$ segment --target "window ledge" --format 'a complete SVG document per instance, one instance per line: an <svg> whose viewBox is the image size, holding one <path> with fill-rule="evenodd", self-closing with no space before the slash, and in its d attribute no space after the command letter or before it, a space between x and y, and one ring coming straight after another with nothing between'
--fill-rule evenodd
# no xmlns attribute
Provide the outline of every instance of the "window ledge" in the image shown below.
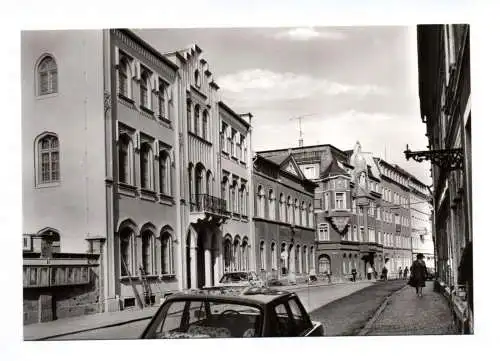
<svg viewBox="0 0 500 361"><path fill-rule="evenodd" d="M137 196L137 187L134 186L126 183L119 182L118 185L118 187L119 193L128 196L133 197Z"/></svg>
<svg viewBox="0 0 500 361"><path fill-rule="evenodd" d="M163 274L158 277L161 277L159 278L163 280L170 279L174 279L175 277L175 273L171 273L173 274Z"/></svg>
<svg viewBox="0 0 500 361"><path fill-rule="evenodd" d="M36 186L36 188L51 188L56 187L61 185L61 183L59 182L48 182L46 183L38 183Z"/></svg>
<svg viewBox="0 0 500 361"><path fill-rule="evenodd" d="M142 111L146 113L153 118L154 114L153 110L152 110L146 106L142 105L140 105L141 112Z"/></svg>
<svg viewBox="0 0 500 361"><path fill-rule="evenodd" d="M156 194L154 191L147 189L141 189L140 192L140 198L145 200L152 201L157 201L158 199Z"/></svg>
<svg viewBox="0 0 500 361"><path fill-rule="evenodd" d="M38 100L42 100L55 97L59 95L59 93L57 92L53 92L51 93L41 94L37 94L36 99Z"/></svg>
<svg viewBox="0 0 500 361"><path fill-rule="evenodd" d="M123 94L119 93L118 95L119 99L123 100L128 103L131 104L135 104L135 101L127 96Z"/></svg>
<svg viewBox="0 0 500 361"><path fill-rule="evenodd" d="M171 121L167 118L162 115L159 115L158 118L160 121L169 127L171 127Z"/></svg>
<svg viewBox="0 0 500 361"><path fill-rule="evenodd" d="M139 280L141 278L137 275L131 275L130 277L128 276L120 276L120 282L129 282L130 280L135 281Z"/></svg>
<svg viewBox="0 0 500 361"><path fill-rule="evenodd" d="M171 205L175 204L175 202L172 196L166 194L160 193L159 195L159 199L160 203L165 204Z"/></svg>

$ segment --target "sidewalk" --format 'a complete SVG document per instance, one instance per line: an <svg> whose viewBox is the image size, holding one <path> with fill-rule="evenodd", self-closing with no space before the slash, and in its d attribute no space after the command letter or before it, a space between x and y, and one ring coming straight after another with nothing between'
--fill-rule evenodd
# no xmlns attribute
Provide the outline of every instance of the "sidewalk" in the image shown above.
<svg viewBox="0 0 500 361"><path fill-rule="evenodd" d="M401 290L395 293L389 300L386 307L372 325L366 334L367 336L396 335L446 335L455 334L451 312L449 307L443 296L433 291L432 282L428 282L423 291L423 297L417 297L414 288L406 286Z"/></svg>
<svg viewBox="0 0 500 361"><path fill-rule="evenodd" d="M159 306L140 310L129 310L114 312L92 314L88 315L61 319L49 322L24 325L24 341L37 340L41 340L58 336L66 335L103 328L116 326L148 319L151 318ZM302 293L307 292L307 289L331 287L344 284L357 285L356 288L368 287L374 281L362 281L354 283L329 283L319 281L311 285L303 284L288 286L274 286L273 289L279 289ZM346 290L339 290L339 297L346 295L355 291L352 287L346 287ZM331 296L329 299L321 300L321 302L331 301Z"/></svg>

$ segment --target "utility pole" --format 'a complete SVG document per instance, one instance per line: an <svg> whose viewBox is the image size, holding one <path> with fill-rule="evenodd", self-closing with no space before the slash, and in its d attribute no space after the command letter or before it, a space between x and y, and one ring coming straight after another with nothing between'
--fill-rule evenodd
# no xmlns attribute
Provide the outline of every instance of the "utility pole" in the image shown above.
<svg viewBox="0 0 500 361"><path fill-rule="evenodd" d="M317 114L315 113L311 113L309 114L305 114L293 117L288 120L298 120L299 128L299 137L298 141L299 147L302 147L303 145L303 140L302 123L302 119L308 117L315 115Z"/></svg>

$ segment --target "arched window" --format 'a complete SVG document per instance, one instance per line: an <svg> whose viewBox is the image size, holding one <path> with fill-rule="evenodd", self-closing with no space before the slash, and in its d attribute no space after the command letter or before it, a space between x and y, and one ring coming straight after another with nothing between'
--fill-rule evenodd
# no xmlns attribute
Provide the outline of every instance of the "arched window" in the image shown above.
<svg viewBox="0 0 500 361"><path fill-rule="evenodd" d="M160 117L168 119L170 118L170 104L169 91L168 93L169 88L168 84L163 81L160 82L160 83L158 95L159 107L159 113Z"/></svg>
<svg viewBox="0 0 500 361"><path fill-rule="evenodd" d="M241 256L242 260L241 265L243 270L249 270L249 255L248 242L246 238L244 238L242 243L241 250Z"/></svg>
<svg viewBox="0 0 500 361"><path fill-rule="evenodd" d="M300 212L299 203L298 199L295 199L294 204L294 223L295 224L299 225L300 223Z"/></svg>
<svg viewBox="0 0 500 361"><path fill-rule="evenodd" d="M284 196L282 192L280 195L279 202L280 202L279 207L279 220L283 222L286 222L286 204Z"/></svg>
<svg viewBox="0 0 500 361"><path fill-rule="evenodd" d="M265 241L262 240L260 243L259 249L259 253L260 269L262 270L266 270L267 266L266 268L265 250Z"/></svg>
<svg viewBox="0 0 500 361"><path fill-rule="evenodd" d="M301 220L301 224L302 226L306 226L307 224L307 214L305 202L302 202L301 207L301 213L302 215Z"/></svg>
<svg viewBox="0 0 500 361"><path fill-rule="evenodd" d="M57 93L58 89L58 81L57 76L58 74L57 65L53 57L49 56L45 56L40 62L37 68L38 78L38 95L45 95L55 93Z"/></svg>
<svg viewBox="0 0 500 361"><path fill-rule="evenodd" d="M265 216L265 196L264 192L263 187L259 185L258 188L258 194L257 209L257 213L258 217L264 218Z"/></svg>
<svg viewBox="0 0 500 361"><path fill-rule="evenodd" d="M208 111L206 110L203 111L202 120L202 135L203 139L208 139Z"/></svg>
<svg viewBox="0 0 500 361"><path fill-rule="evenodd" d="M141 189L154 190L153 181L153 158L151 146L147 143L142 143L140 149L141 167L140 171L141 175Z"/></svg>
<svg viewBox="0 0 500 361"><path fill-rule="evenodd" d="M240 210L240 214L244 215L245 216L247 215L247 211L246 192L246 185L244 184L242 184L240 190L239 198Z"/></svg>
<svg viewBox="0 0 500 361"><path fill-rule="evenodd" d="M239 238L236 238L233 244L233 254L234 260L233 269L236 270L240 270L241 268L241 250L240 245Z"/></svg>
<svg viewBox="0 0 500 361"><path fill-rule="evenodd" d="M165 275L166 274L175 274L174 262L175 256L174 258L173 245L172 238L169 232L164 232L160 238L161 245L160 246L160 252L161 274Z"/></svg>
<svg viewBox="0 0 500 361"><path fill-rule="evenodd" d="M222 197L226 204L226 210L230 210L229 197L229 181L227 177L228 176L225 176L222 181L221 188Z"/></svg>
<svg viewBox="0 0 500 361"><path fill-rule="evenodd" d="M309 204L309 214L308 225L310 228L314 228L314 213L312 204Z"/></svg>
<svg viewBox="0 0 500 361"><path fill-rule="evenodd" d="M213 178L212 174L210 170L208 170L206 174L206 188L205 186L206 194L208 195L212 195L213 193L212 186Z"/></svg>
<svg viewBox="0 0 500 361"><path fill-rule="evenodd" d="M197 103L194 108L194 133L197 135L199 135L199 129L200 123L199 125L200 117L200 107Z"/></svg>
<svg viewBox="0 0 500 361"><path fill-rule="evenodd" d="M230 238L226 238L224 242L223 252L224 262L224 271L228 271L232 270L232 260L233 258L232 253L231 240Z"/></svg>
<svg viewBox="0 0 500 361"><path fill-rule="evenodd" d="M274 193L272 189L270 189L268 194L269 200L269 219L274 220L275 218L276 211L275 208L275 198Z"/></svg>
<svg viewBox="0 0 500 361"><path fill-rule="evenodd" d="M277 270L277 256L276 245L273 241L271 244L271 264L272 270Z"/></svg>
<svg viewBox="0 0 500 361"><path fill-rule="evenodd" d="M186 107L187 121L188 131L190 131L193 129L192 122L192 103L190 99L189 98L186 102Z"/></svg>
<svg viewBox="0 0 500 361"><path fill-rule="evenodd" d="M126 55L122 54L120 56L120 60L118 68L118 88L119 94L128 98L131 98L131 74L130 59Z"/></svg>
<svg viewBox="0 0 500 361"><path fill-rule="evenodd" d="M238 189L238 184L236 180L234 180L232 185L231 188L231 198L232 210L234 213L238 213L238 199L236 194Z"/></svg>
<svg viewBox="0 0 500 361"><path fill-rule="evenodd" d="M121 276L124 277L129 274L134 275L135 271L133 268L133 263L132 259L133 255L132 249L133 250L135 246L135 235L131 228L126 227L121 230L119 234L120 242L120 252Z"/></svg>
<svg viewBox="0 0 500 361"><path fill-rule="evenodd" d="M165 150L161 150L159 157L159 166L160 188L160 193L165 194L171 196L172 194L172 180L171 163L171 159L169 153Z"/></svg>
<svg viewBox="0 0 500 361"><path fill-rule="evenodd" d="M54 134L47 134L39 139L37 142L37 151L38 155L37 164L37 172L38 184L45 184L56 183L60 181L60 168L59 145L58 137Z"/></svg>
<svg viewBox="0 0 500 361"><path fill-rule="evenodd" d="M303 248L303 254L302 261L304 265L304 271L305 273L309 273L310 270L309 269L308 250L307 252L308 249L306 245L304 245Z"/></svg>
<svg viewBox="0 0 500 361"><path fill-rule="evenodd" d="M324 254L319 256L318 265L318 271L320 274L325 273L330 273L331 271L330 257L328 255L324 255Z"/></svg>
<svg viewBox="0 0 500 361"><path fill-rule="evenodd" d="M146 69L142 69L141 71L140 88L140 105L145 108L150 109L152 108L151 103L151 89L152 91L151 82L151 73L150 71Z"/></svg>
<svg viewBox="0 0 500 361"><path fill-rule="evenodd" d="M155 238L153 233L149 230L147 230L142 232L141 236L142 244L142 267L146 275L152 275L153 257L153 246Z"/></svg>
<svg viewBox="0 0 500 361"><path fill-rule="evenodd" d="M194 76L195 86L199 88L201 86L201 82L200 73L198 69L196 69L194 73Z"/></svg>
<svg viewBox="0 0 500 361"><path fill-rule="evenodd" d="M119 182L128 184L132 184L133 169L132 168L132 142L128 135L121 133L119 139L119 152L118 156L119 160Z"/></svg>
<svg viewBox="0 0 500 361"><path fill-rule="evenodd" d="M287 213L287 222L291 224L293 223L293 206L292 201L290 196L288 196L287 201L288 206Z"/></svg>

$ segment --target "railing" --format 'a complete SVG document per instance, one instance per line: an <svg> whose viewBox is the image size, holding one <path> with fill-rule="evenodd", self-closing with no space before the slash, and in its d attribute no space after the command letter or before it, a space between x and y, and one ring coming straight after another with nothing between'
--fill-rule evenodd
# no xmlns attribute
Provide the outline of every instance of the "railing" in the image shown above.
<svg viewBox="0 0 500 361"><path fill-rule="evenodd" d="M194 202L191 203L191 212L206 212L210 213L223 215L227 213L227 204L226 200L219 198L206 194L196 194L194 197Z"/></svg>

